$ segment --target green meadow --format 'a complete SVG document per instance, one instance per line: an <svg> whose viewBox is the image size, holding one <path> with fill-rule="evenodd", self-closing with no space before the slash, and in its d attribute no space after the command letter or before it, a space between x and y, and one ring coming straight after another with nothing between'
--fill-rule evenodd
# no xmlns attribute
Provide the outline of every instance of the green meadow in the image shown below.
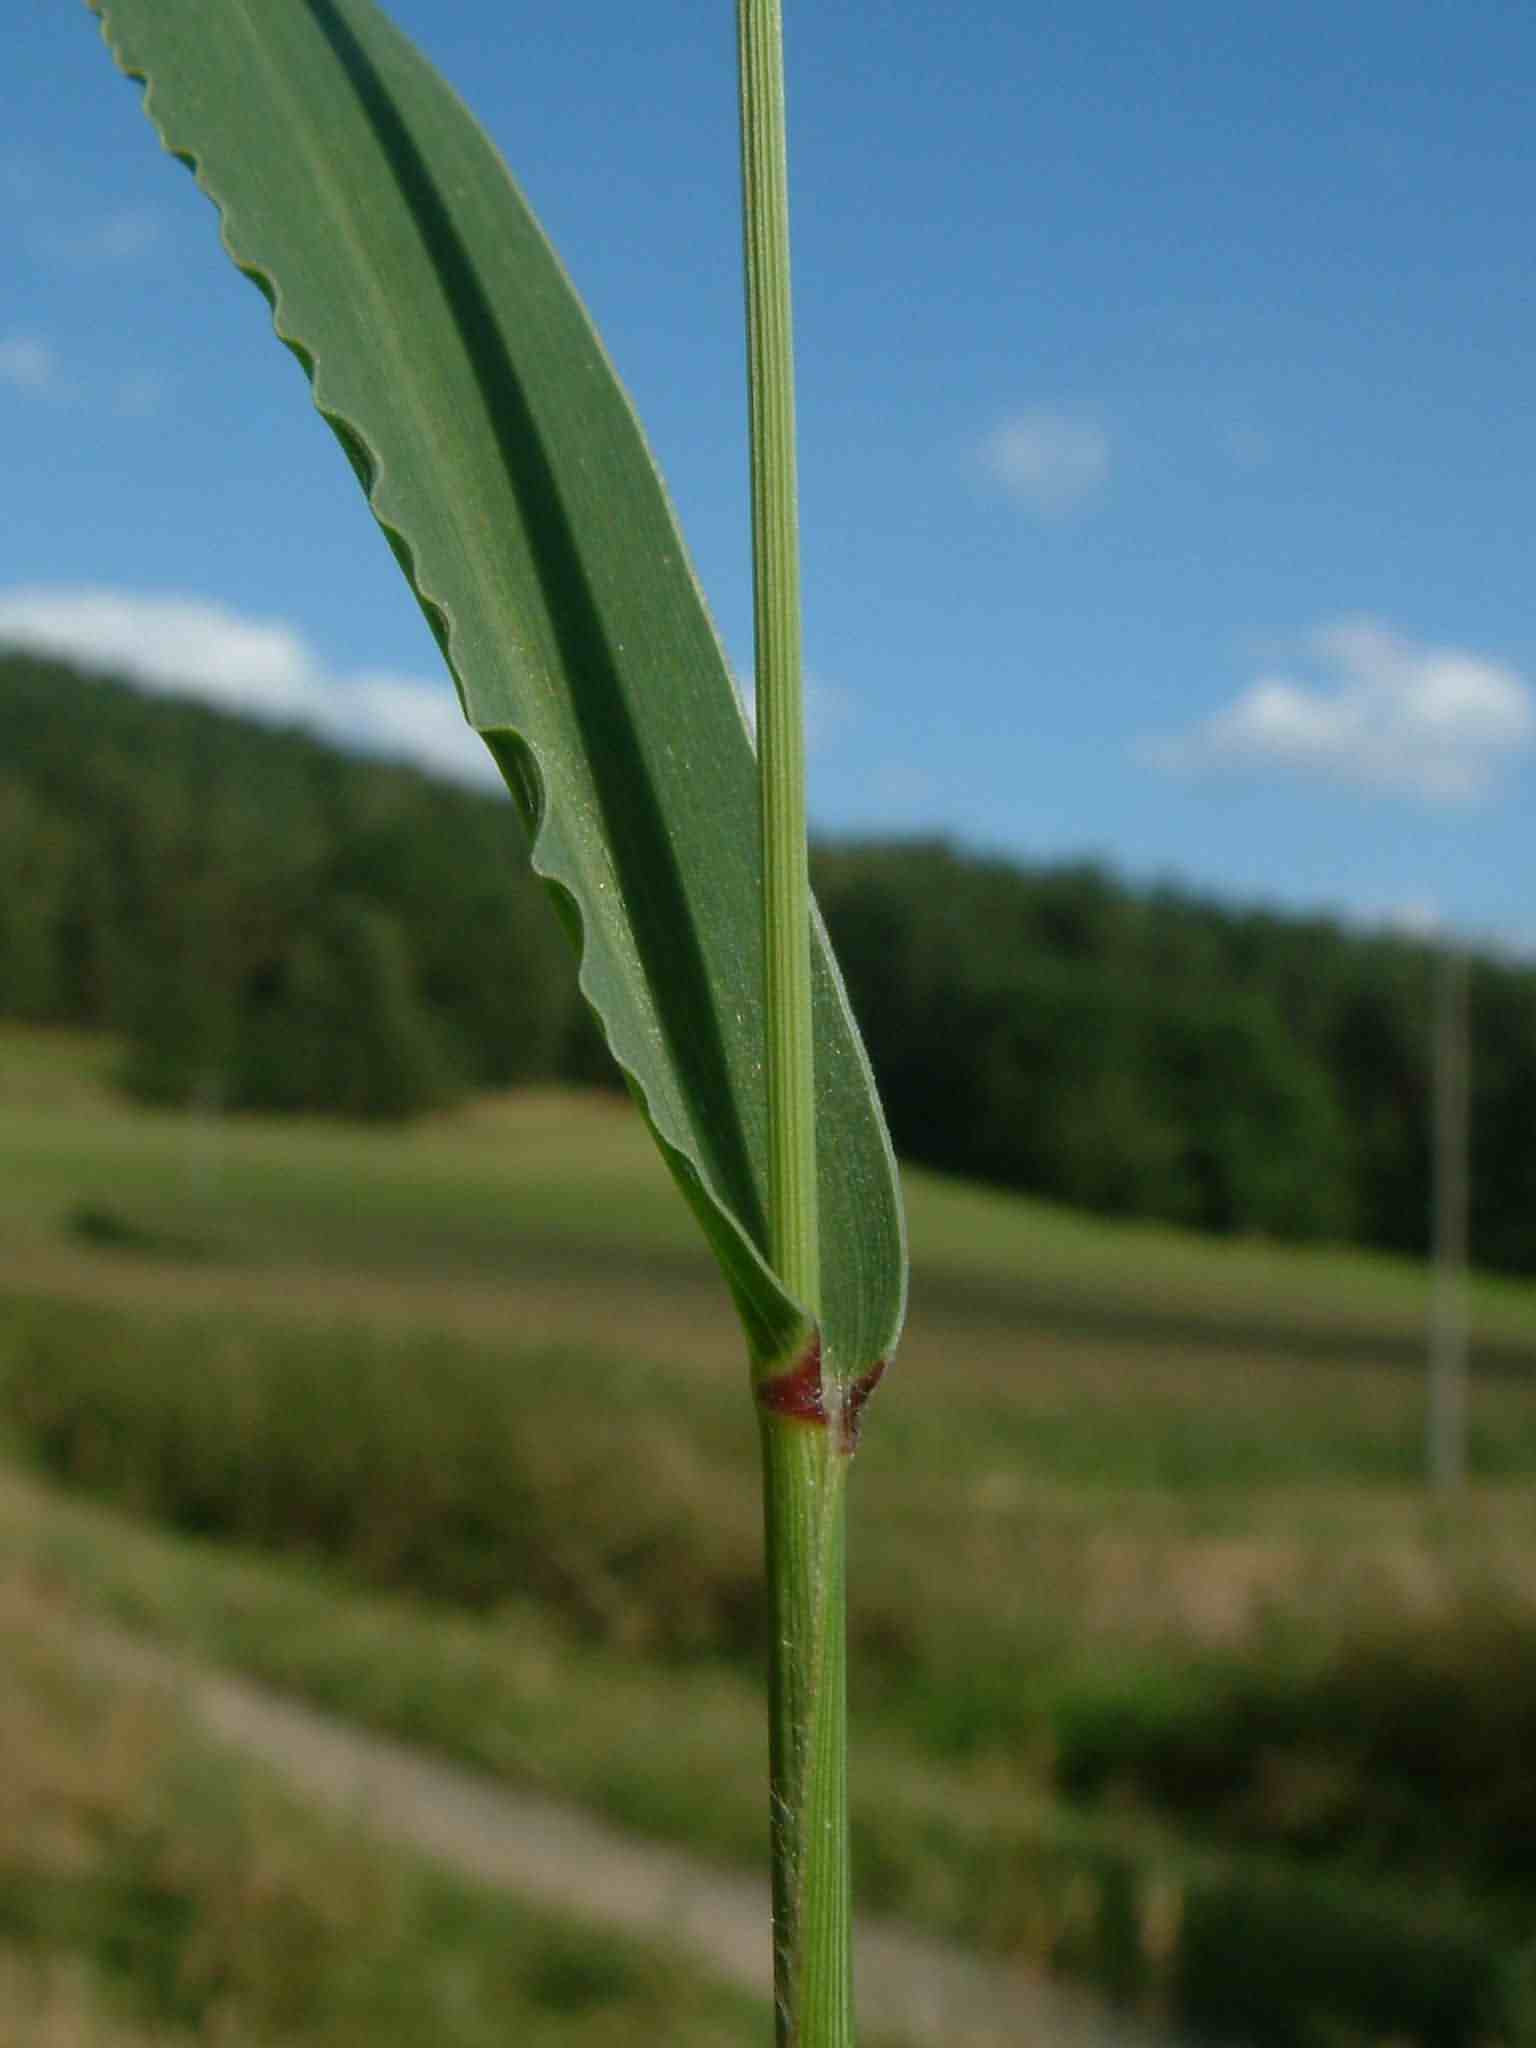
<svg viewBox="0 0 1536 2048"><path fill-rule="evenodd" d="M1536 2027L1530 1905L1536 1862L1536 1286L1476 1283L1469 1488L1440 1504L1423 1485L1425 1274L1405 1261L1099 1221L921 1173L907 1176L915 1280L909 1337L869 1414L857 1472L851 1610L856 1878L865 1900L974 1945L1094 1984L1129 2008L1220 2038L1285 2043L1517 2040ZM480 1099L399 1132L134 1109L114 1093L111 1043L8 1029L0 1046L0 1567L51 1595L721 1862L761 1862L761 1607L754 1423L730 1305L634 1114L615 1098L544 1092ZM96 1969L73 1907L53 1947ZM253 2007L251 2039L352 2040L351 2033L288 2035Z"/></svg>
<svg viewBox="0 0 1536 2048"><path fill-rule="evenodd" d="M184 2048L197 2041L252 2048L279 2041L295 2048L488 2048L512 2039L540 2048L605 2048L661 2037L695 2048L732 2048L760 2037L767 2013L697 1980L673 1957L488 1896L307 1811L259 1771L221 1751L144 1683L84 1677L60 1649L57 1589L7 1567L0 1571L0 1742L6 1762L0 1833L0 2040L26 2048Z"/></svg>

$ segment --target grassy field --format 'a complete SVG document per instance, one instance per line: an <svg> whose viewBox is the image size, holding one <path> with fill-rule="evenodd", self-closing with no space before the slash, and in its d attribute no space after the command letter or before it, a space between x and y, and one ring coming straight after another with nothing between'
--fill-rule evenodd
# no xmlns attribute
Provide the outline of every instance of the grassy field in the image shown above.
<svg viewBox="0 0 1536 2048"><path fill-rule="evenodd" d="M636 1293L722 1304L713 1269L644 1132L621 1099L549 1093L483 1101L402 1132L310 1122L300 1136L285 1120L194 1118L134 1109L110 1093L115 1051L106 1041L7 1027L0 1035L0 1231L9 1257L55 1252L72 1219L92 1211L138 1230L142 1252L165 1251L190 1294L197 1262L219 1264L223 1281L256 1294L273 1270L351 1284L391 1305L424 1282L443 1311L449 1286L499 1294L504 1310L530 1292L534 1306L569 1273L603 1276L614 1329ZM1423 1268L1379 1255L1243 1241L1219 1244L1158 1226L1110 1222L910 1170L905 1177L915 1275L913 1321L903 1355L964 1332L996 1351L1042 1329L1191 1346L1215 1343L1318 1357L1417 1359L1428 1298ZM1536 1287L1486 1275L1474 1283L1475 1341L1490 1363L1536 1361ZM734 1356L740 1341L724 1314L708 1333Z"/></svg>
<svg viewBox="0 0 1536 2048"><path fill-rule="evenodd" d="M1520 2025L1536 1839L1536 1289L1478 1286L1471 1489L1448 1509L1421 1486L1423 1275L1403 1263L1114 1227L920 1176L909 1185L915 1269L911 1336L871 1415L854 1495L855 1817L863 1895L984 1945L1094 1978L1128 2001L1230 2037L1287 2042L1492 2039ZM753 1429L730 1312L636 1121L621 1104L548 1096L485 1103L400 1135L132 1112L109 1093L110 1048L13 1033L0 1040L0 1410L14 1465L0 1483L0 1555L69 1594L357 1715L729 1860L760 1854L760 1609Z"/></svg>
<svg viewBox="0 0 1536 2048"><path fill-rule="evenodd" d="M610 1936L513 1907L299 1809L256 1772L198 1736L153 1691L126 1682L86 1681L60 1650L58 1588L0 1568L0 2041L22 2048L176 2048L199 2040L233 2048L499 2048L509 2040L551 2048L620 2048L655 2038L709 2048L761 2040L768 2016L749 2001L703 1985L676 1962Z"/></svg>

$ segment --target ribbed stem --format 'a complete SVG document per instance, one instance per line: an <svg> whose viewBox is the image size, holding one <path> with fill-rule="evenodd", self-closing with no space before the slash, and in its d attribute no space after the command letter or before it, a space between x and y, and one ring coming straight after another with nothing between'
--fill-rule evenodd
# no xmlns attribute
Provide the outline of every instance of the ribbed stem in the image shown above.
<svg viewBox="0 0 1536 2048"><path fill-rule="evenodd" d="M789 1292L816 1315L820 1289L811 1000L811 959L796 461L782 32L778 0L738 0L754 571L756 713L763 843L767 1095L770 1138L770 1225L773 1263Z"/></svg>
<svg viewBox="0 0 1536 2048"><path fill-rule="evenodd" d="M777 2041L779 2048L852 2048L854 2037L851 1968L850 1866L848 1853L845 1598L845 1482L850 1460L838 1449L835 1432L821 1423L767 1414L761 1420L772 1647L770 1687L770 1752Z"/></svg>
<svg viewBox="0 0 1536 2048"><path fill-rule="evenodd" d="M779 0L738 0L754 575L756 709L764 872L763 946L771 1257L789 1292L818 1317L820 1284L798 523L782 33ZM778 2048L853 2048L846 1764L844 1509L846 1469L840 1411L830 1420L822 1403L820 1350L813 1333L805 1358L772 1362L780 1374L780 1407L762 1410L766 1553L770 1598L770 1756L776 2018Z"/></svg>

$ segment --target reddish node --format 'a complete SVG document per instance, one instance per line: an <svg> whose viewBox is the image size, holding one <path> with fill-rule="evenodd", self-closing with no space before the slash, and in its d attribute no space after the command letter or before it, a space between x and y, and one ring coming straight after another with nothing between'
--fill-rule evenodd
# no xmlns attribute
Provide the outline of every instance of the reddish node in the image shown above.
<svg viewBox="0 0 1536 2048"><path fill-rule="evenodd" d="M800 1361L787 1372L759 1382L756 1395L763 1408L772 1414L815 1424L825 1424L828 1419L823 1379L820 1340L815 1338ZM864 1407L884 1374L886 1362L882 1361L848 1385L841 1409L839 1449L850 1456L857 1447Z"/></svg>
<svg viewBox="0 0 1536 2048"><path fill-rule="evenodd" d="M863 1409L883 1376L887 1362L881 1359L868 1371L850 1384L842 1412L841 1450L850 1456L857 1448L862 1421Z"/></svg>
<svg viewBox="0 0 1536 2048"><path fill-rule="evenodd" d="M811 1422L826 1422L826 1413L823 1396L820 1335L814 1337L802 1359L787 1372L759 1382L757 1388L757 1400L769 1413Z"/></svg>

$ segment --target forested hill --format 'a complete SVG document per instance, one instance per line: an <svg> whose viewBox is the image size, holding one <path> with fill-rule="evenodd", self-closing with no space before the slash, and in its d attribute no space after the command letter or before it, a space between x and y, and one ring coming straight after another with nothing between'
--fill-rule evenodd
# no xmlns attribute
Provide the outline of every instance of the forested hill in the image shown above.
<svg viewBox="0 0 1536 2048"><path fill-rule="evenodd" d="M0 654L0 1015L111 1028L126 1041L124 1084L149 1099L382 1116L408 1114L471 1087L545 1079L606 1080L606 1056L577 996L570 950L527 864L513 805L396 765L350 756L317 740L27 656ZM1423 947L1330 924L1232 909L1169 891L1133 891L1092 866L1029 871L926 843L821 848L816 885L874 1059L898 1147L907 1157L1093 1207L1231 1231L1337 1237L1418 1250L1427 1238L1432 963ZM1474 1255L1485 1265L1536 1271L1536 972L1481 961L1473 973Z"/></svg>

